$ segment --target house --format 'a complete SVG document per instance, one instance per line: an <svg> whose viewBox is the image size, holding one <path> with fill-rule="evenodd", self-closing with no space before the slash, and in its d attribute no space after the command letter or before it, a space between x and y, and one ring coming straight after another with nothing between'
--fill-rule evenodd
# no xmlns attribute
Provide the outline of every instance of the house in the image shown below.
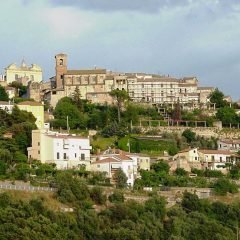
<svg viewBox="0 0 240 240"><path fill-rule="evenodd" d="M12 113L12 110L14 106L10 101L0 101L0 109L1 109L9 113Z"/></svg>
<svg viewBox="0 0 240 240"><path fill-rule="evenodd" d="M31 112L36 119L35 125L36 124L38 128L38 129L42 129L44 126L44 108L43 104L37 102L29 101L23 101L25 102L18 103L17 106L18 106L20 110L25 110L23 111Z"/></svg>
<svg viewBox="0 0 240 240"><path fill-rule="evenodd" d="M172 172L176 170L178 168L183 168L185 171L190 172L191 170L191 168L196 168L200 169L202 168L201 165L198 150L197 148L188 148L178 152L177 154L173 156L173 161L170 162L170 171Z"/></svg>
<svg viewBox="0 0 240 240"><path fill-rule="evenodd" d="M218 150L228 150L233 152L237 152L240 151L240 139L221 139L223 140L219 140L217 144L218 144Z"/></svg>
<svg viewBox="0 0 240 240"><path fill-rule="evenodd" d="M110 178L112 183L115 183L114 175L117 169L121 168L126 175L128 179L127 182L128 185L133 186L135 180L140 177L139 170L142 169L146 170L150 170L150 157L143 155L135 154L124 152L120 150L113 150L111 149L104 152L104 153L97 156L97 160L91 163L91 170L93 171L106 172L108 177Z"/></svg>
<svg viewBox="0 0 240 240"><path fill-rule="evenodd" d="M41 130L32 130L32 147L28 147L28 159L30 160L35 159L41 161L41 163L46 163L50 164L51 163L56 164L57 169L69 169L78 168L82 166L86 166L86 170L90 170L90 150L92 149L89 138L73 135L60 133L49 131L47 129Z"/></svg>
<svg viewBox="0 0 240 240"><path fill-rule="evenodd" d="M228 150L198 150L199 154L200 160L203 164L204 169L217 170L219 170L223 172L226 172L226 167L225 169L226 163L230 163L232 160L231 161L232 153Z"/></svg>
<svg viewBox="0 0 240 240"><path fill-rule="evenodd" d="M173 161L170 162L170 171L174 171L178 168L182 168L189 172L191 171L191 168L203 169L218 170L222 171L222 172L226 173L227 169L226 168L226 163L230 163L235 161L236 156L232 155L234 154L228 150L215 150L205 149L191 148L189 149L185 149L176 154L173 158Z"/></svg>

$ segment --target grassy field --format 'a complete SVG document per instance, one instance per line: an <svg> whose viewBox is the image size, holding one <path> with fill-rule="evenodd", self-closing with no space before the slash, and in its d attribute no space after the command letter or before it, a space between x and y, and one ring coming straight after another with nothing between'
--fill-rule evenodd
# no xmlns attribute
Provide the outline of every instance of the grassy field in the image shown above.
<svg viewBox="0 0 240 240"><path fill-rule="evenodd" d="M115 140L116 142L116 138L114 137L105 138L100 136L98 136L97 139L93 139L91 142L91 144L94 150L99 149L102 151L103 150L105 150L109 148L109 147L113 147L114 145Z"/></svg>
<svg viewBox="0 0 240 240"><path fill-rule="evenodd" d="M67 207L69 207L61 203L56 199L55 194L56 193L48 192L30 192L26 191L10 190L2 190L1 188L0 193L6 192L9 193L12 197L13 198L17 200L28 201L32 200L30 199L40 198L44 199L45 206L50 209L54 211L60 211L62 208Z"/></svg>

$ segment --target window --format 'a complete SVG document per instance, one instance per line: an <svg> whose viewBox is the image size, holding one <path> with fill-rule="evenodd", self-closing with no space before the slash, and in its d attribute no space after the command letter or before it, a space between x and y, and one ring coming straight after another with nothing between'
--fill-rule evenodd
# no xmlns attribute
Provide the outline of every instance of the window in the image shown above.
<svg viewBox="0 0 240 240"><path fill-rule="evenodd" d="M64 159L67 159L66 153L64 153Z"/></svg>
<svg viewBox="0 0 240 240"><path fill-rule="evenodd" d="M40 146L40 142L38 142L38 146Z"/></svg>
<svg viewBox="0 0 240 240"><path fill-rule="evenodd" d="M97 165L97 168L100 168L100 165Z"/></svg>
<svg viewBox="0 0 240 240"><path fill-rule="evenodd" d="M85 160L85 154L81 154L81 160Z"/></svg>
<svg viewBox="0 0 240 240"><path fill-rule="evenodd" d="M196 156L195 159L196 160L198 160Z"/></svg>
<svg viewBox="0 0 240 240"><path fill-rule="evenodd" d="M15 80L18 80L18 74L15 74Z"/></svg>
<svg viewBox="0 0 240 240"><path fill-rule="evenodd" d="M77 153L75 153L75 159L77 157Z"/></svg>
<svg viewBox="0 0 240 240"><path fill-rule="evenodd" d="M60 75L61 80L63 80L63 75Z"/></svg>
<svg viewBox="0 0 240 240"><path fill-rule="evenodd" d="M220 157L220 162L222 162L222 157Z"/></svg>
<svg viewBox="0 0 240 240"><path fill-rule="evenodd" d="M58 151L57 153L57 159L61 158L60 157L60 155Z"/></svg>
<svg viewBox="0 0 240 240"><path fill-rule="evenodd" d="M61 67L63 64L63 59L60 59L59 64Z"/></svg>

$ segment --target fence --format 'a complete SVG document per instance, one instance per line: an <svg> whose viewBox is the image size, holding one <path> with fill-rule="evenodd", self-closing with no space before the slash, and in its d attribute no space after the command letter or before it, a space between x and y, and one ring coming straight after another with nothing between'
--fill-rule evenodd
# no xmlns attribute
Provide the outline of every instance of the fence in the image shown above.
<svg viewBox="0 0 240 240"><path fill-rule="evenodd" d="M56 188L44 187L36 187L32 186L18 185L4 184L0 184L0 189L18 190L25 191L39 191L52 192L56 192L57 190Z"/></svg>

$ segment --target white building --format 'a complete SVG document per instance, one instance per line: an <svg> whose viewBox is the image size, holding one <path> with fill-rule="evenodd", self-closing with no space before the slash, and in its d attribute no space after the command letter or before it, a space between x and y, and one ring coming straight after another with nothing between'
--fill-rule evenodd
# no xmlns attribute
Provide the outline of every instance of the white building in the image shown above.
<svg viewBox="0 0 240 240"><path fill-rule="evenodd" d="M225 172L227 171L225 167L226 163L230 163L231 161L232 154L230 151L226 150L198 150L200 159L200 161L204 164L204 168L206 169L215 170L219 170L223 172Z"/></svg>
<svg viewBox="0 0 240 240"><path fill-rule="evenodd" d="M221 150L228 150L233 152L237 152L240 151L240 139L223 139L218 141L218 149Z"/></svg>
<svg viewBox="0 0 240 240"><path fill-rule="evenodd" d="M12 110L14 106L10 101L0 101L0 109L1 109L9 113L12 113Z"/></svg>
<svg viewBox="0 0 240 240"><path fill-rule="evenodd" d="M57 169L69 169L78 168L82 166L85 166L87 170L90 170L90 150L92 149L89 138L73 135L66 134L62 134L45 130L32 130L32 147L28 147L28 159L35 159L40 161L43 163L52 163L56 164Z"/></svg>
<svg viewBox="0 0 240 240"><path fill-rule="evenodd" d="M137 154L133 154L124 152L117 153L105 152L104 154L97 156L97 161L92 162L91 165L91 170L93 171L102 172L106 172L108 178L109 177L110 178L112 183L115 183L114 175L117 169L121 168L127 177L127 184L131 186L133 186L135 180L140 177L139 173L139 169L150 170L150 158L147 156L142 156Z"/></svg>

